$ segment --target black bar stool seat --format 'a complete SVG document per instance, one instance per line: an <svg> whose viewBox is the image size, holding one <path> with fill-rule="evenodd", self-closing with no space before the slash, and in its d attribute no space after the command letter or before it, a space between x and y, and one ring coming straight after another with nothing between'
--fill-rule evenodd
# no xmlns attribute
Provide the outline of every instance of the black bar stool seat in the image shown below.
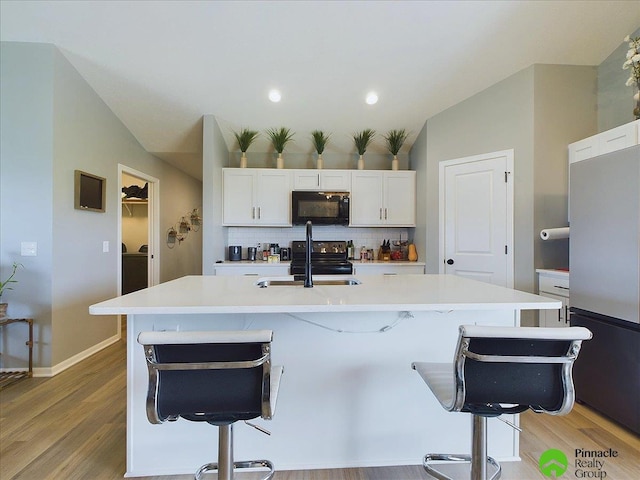
<svg viewBox="0 0 640 480"><path fill-rule="evenodd" d="M273 464L267 460L233 462L233 423L243 421L263 432L269 434L265 429L246 421L257 418L271 419L275 410L278 391L283 368L271 365L271 352L272 330L251 331L228 331L188 332L180 331L140 332L137 342L143 345L148 369L149 379L147 398L147 418L153 425L182 418L190 421L205 422L217 426L219 431L218 462L204 465L196 472L195 479L199 480L207 472L218 471L218 480L233 480L234 469L267 469L266 475L261 480L271 479L274 474Z"/></svg>
<svg viewBox="0 0 640 480"><path fill-rule="evenodd" d="M428 474L441 480L453 480L432 466L439 462L471 462L470 476L472 480L499 479L501 474L501 466L492 458L487 456L486 422L488 417L498 417L503 414L521 413L527 410L555 415L564 415L571 411L575 398L572 376L572 366L578 355L582 341L591 339L591 331L582 327L556 328L474 326L460 326L458 340L453 364L414 362L412 366L421 376L444 409L450 412L466 412L472 414L472 439L471 454L455 454L429 453L424 456L423 465ZM492 472L489 478L488 465L492 465Z"/></svg>

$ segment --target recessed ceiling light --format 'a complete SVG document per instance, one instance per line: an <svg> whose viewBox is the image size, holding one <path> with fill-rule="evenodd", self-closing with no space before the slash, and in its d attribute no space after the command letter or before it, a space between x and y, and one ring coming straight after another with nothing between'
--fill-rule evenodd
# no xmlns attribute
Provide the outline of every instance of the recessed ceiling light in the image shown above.
<svg viewBox="0 0 640 480"><path fill-rule="evenodd" d="M366 97L366 103L370 105L377 103L378 99L378 95L374 92L369 92Z"/></svg>
<svg viewBox="0 0 640 480"><path fill-rule="evenodd" d="M268 96L271 101L275 103L279 102L281 99L281 94L278 90L274 89L269 92Z"/></svg>

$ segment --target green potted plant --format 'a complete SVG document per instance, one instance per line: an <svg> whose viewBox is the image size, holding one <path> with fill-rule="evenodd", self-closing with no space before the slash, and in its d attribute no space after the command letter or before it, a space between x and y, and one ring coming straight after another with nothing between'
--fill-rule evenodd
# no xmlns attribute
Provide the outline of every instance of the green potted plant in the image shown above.
<svg viewBox="0 0 640 480"><path fill-rule="evenodd" d="M242 128L240 132L234 132L234 135L237 141L239 147L242 153L240 163L240 168L246 168L247 162L246 152L252 143L256 140L259 135L259 132L251 130L247 128Z"/></svg>
<svg viewBox="0 0 640 480"><path fill-rule="evenodd" d="M317 166L318 170L323 168L323 163L322 154L325 148L329 138L331 134L326 134L322 131L318 130L311 131L311 133L313 144L318 154Z"/></svg>
<svg viewBox="0 0 640 480"><path fill-rule="evenodd" d="M283 168L283 161L282 154L286 144L292 140L294 134L289 128L282 127L278 128L271 128L265 131L271 140L274 148L278 154L277 163L277 168Z"/></svg>
<svg viewBox="0 0 640 480"><path fill-rule="evenodd" d="M386 136L384 136L389 152L393 155L392 164L392 170L398 170L398 162L397 155L399 151L404 143L409 134L403 129L398 130L394 129L388 132Z"/></svg>
<svg viewBox="0 0 640 480"><path fill-rule="evenodd" d="M5 290L12 290L11 284L17 283L17 280L14 280L14 277L18 268L23 265L16 262L14 262L12 266L12 271L8 278L4 281L0 280L0 301ZM0 303L0 319L6 316L7 309L8 303Z"/></svg>
<svg viewBox="0 0 640 480"><path fill-rule="evenodd" d="M354 143L358 152L359 156L358 165L358 169L360 170L364 169L364 160L363 156L375 135L375 130L371 129L366 129L362 131L353 134Z"/></svg>

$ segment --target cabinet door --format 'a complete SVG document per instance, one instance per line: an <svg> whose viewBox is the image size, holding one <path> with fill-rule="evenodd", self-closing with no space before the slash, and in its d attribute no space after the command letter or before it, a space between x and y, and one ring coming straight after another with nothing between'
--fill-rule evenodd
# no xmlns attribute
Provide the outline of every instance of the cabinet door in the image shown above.
<svg viewBox="0 0 640 480"><path fill-rule="evenodd" d="M315 190L320 189L334 191L350 191L350 172L346 170L313 170L305 169L303 170L294 170L294 177L293 181L295 190Z"/></svg>
<svg viewBox="0 0 640 480"><path fill-rule="evenodd" d="M257 177L256 214L257 223L261 225L278 226L291 226L291 175L290 171L266 169L268 170L260 170Z"/></svg>
<svg viewBox="0 0 640 480"><path fill-rule="evenodd" d="M256 222L256 211L254 203L254 193L255 176L253 171L248 169L225 169L223 172L223 225L250 225Z"/></svg>
<svg viewBox="0 0 640 480"><path fill-rule="evenodd" d="M359 171L352 173L351 185L350 226L378 226L383 224L383 176L382 172L370 171Z"/></svg>
<svg viewBox="0 0 640 480"><path fill-rule="evenodd" d="M408 171L404 172L390 172L385 174L384 191L384 224L391 226L415 226L416 205L415 191L416 187L415 180L415 172Z"/></svg>
<svg viewBox="0 0 640 480"><path fill-rule="evenodd" d="M316 170L311 170L308 169L304 170L294 170L294 190L314 190L320 188L320 171Z"/></svg>
<svg viewBox="0 0 640 480"><path fill-rule="evenodd" d="M320 187L325 190L345 192L350 190L350 172L346 171L336 170L332 171L330 170L321 172L320 177Z"/></svg>

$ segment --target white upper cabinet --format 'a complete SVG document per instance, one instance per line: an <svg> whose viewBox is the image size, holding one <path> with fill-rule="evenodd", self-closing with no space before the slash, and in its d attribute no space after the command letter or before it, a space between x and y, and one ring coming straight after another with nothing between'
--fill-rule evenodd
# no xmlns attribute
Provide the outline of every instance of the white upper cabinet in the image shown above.
<svg viewBox="0 0 640 480"><path fill-rule="evenodd" d="M291 226L291 170L226 168L223 171L223 225L234 226Z"/></svg>
<svg viewBox="0 0 640 480"><path fill-rule="evenodd" d="M572 163L626 148L636 145L640 143L640 119L629 123L584 139L569 145L569 163Z"/></svg>
<svg viewBox="0 0 640 480"><path fill-rule="evenodd" d="M302 169L293 171L294 182L294 190L315 190L319 189L323 190L341 192L346 192L350 190L350 170L318 170Z"/></svg>
<svg viewBox="0 0 640 480"><path fill-rule="evenodd" d="M416 176L414 171L374 171L360 170L352 172L351 181L351 199L350 226L399 226L410 227L415 226L416 204L415 194L416 190Z"/></svg>

